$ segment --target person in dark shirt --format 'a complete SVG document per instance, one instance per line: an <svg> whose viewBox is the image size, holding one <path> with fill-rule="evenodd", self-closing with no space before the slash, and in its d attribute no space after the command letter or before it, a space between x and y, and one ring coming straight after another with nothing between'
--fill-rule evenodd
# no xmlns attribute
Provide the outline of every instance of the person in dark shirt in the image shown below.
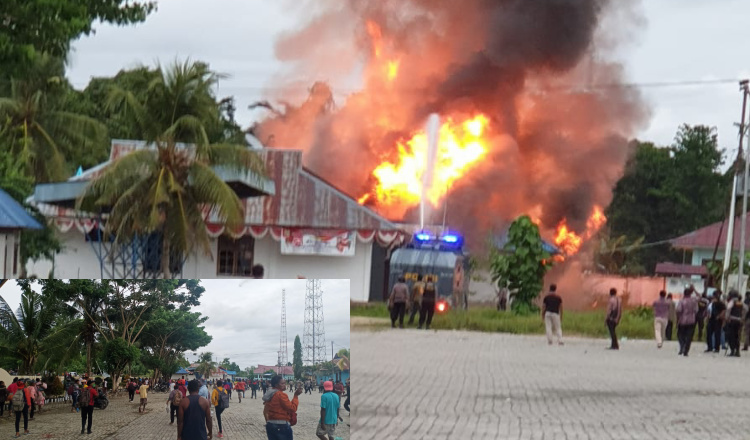
<svg viewBox="0 0 750 440"><path fill-rule="evenodd" d="M199 396L200 384L197 380L191 380L188 384L188 388L189 395L181 400L177 413L178 419L178 440L207 440L212 438L212 420L210 407L211 405L209 401L203 397Z"/></svg>
<svg viewBox="0 0 750 440"><path fill-rule="evenodd" d="M747 313L744 320L744 344L742 350L747 351L750 344L750 313ZM744 303L747 308L750 309L750 291L747 291L745 295Z"/></svg>
<svg viewBox="0 0 750 440"><path fill-rule="evenodd" d="M422 303L418 328L421 329L424 324L426 324L425 329L429 330L431 324L435 309L437 293L435 283L436 279L428 275L425 279L425 286L423 294Z"/></svg>
<svg viewBox="0 0 750 440"><path fill-rule="evenodd" d="M556 292L557 287L555 283L550 286L549 292L545 297L543 301L542 312L542 318L545 323L546 334L549 346L553 344L553 334L556 335L558 344L563 346L561 325L562 311L562 299Z"/></svg>
<svg viewBox="0 0 750 440"><path fill-rule="evenodd" d="M729 296L729 303L726 310L727 322L725 328L726 338L731 350L730 356L736 357L740 357L740 334L742 326L742 322L745 317L747 308L741 299L740 293L733 289Z"/></svg>
<svg viewBox="0 0 750 440"><path fill-rule="evenodd" d="M722 292L717 289L713 294L711 305L711 310L708 319L706 335L707 335L707 348L706 352L713 352L718 353L721 346L721 332L726 310L726 305L721 299Z"/></svg>
<svg viewBox="0 0 750 440"><path fill-rule="evenodd" d="M699 298L698 305L698 312L696 317L696 321L698 333L698 340L703 339L703 329L704 329L709 301L706 293L704 292L702 296Z"/></svg>

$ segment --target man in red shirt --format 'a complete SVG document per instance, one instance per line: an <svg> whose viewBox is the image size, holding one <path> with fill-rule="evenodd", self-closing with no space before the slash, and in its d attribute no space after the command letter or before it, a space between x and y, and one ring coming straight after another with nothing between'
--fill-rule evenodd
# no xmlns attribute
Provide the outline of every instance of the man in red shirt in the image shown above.
<svg viewBox="0 0 750 440"><path fill-rule="evenodd" d="M82 390L79 398L82 421L81 435L85 431L87 419L88 419L87 432L91 434L93 412L94 406L94 401L98 394L93 384L93 380L89 380ZM88 395L88 399L85 399L86 395Z"/></svg>

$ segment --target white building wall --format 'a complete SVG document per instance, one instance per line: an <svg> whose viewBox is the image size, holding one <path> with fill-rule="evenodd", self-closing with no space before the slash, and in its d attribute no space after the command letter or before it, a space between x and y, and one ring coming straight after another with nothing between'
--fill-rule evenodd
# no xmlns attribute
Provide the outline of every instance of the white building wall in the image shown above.
<svg viewBox="0 0 750 440"><path fill-rule="evenodd" d="M271 279L289 279L299 277L325 279L350 279L351 299L354 301L367 301L369 296L372 252L372 243L357 242L355 246L355 256L349 257L291 255L281 255L281 244L269 235L255 241L255 264L263 264L265 271L264 277ZM66 233L58 233L64 247L63 252L55 256L54 273L55 277L64 279L77 278L102 278L99 260L90 243L86 242L84 235L74 228ZM211 240L211 256L200 253L192 256L186 261L182 276L188 278L217 278L217 240ZM53 266L52 262L45 260L31 263L27 266L29 276L34 275L40 278L47 278Z"/></svg>

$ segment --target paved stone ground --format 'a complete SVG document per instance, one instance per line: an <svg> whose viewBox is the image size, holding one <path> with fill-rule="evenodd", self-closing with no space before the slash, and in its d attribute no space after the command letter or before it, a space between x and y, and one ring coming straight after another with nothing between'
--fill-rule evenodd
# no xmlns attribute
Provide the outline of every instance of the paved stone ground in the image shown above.
<svg viewBox="0 0 750 440"><path fill-rule="evenodd" d="M165 411L167 394L161 393L151 393L149 397L148 411L144 414L139 414L137 402L129 403L127 397L110 398L110 404L106 410L94 409L93 435L80 435L81 418L79 413L71 413L68 405L52 405L48 411L35 415L35 419L29 422L30 435L22 437L26 439L56 439L63 440L78 439L93 440L97 439L134 440L173 440L177 438L177 423L169 426L169 413ZM229 408L222 413L222 422L225 439L267 439L263 417L261 399L243 399L239 404L234 394ZM320 394L316 391L311 395L301 394L298 412L298 424L293 428L295 440L316 440L315 429L319 415ZM14 419L3 417L0 421L0 438L11 438L15 435ZM345 440L349 440L349 415L342 407L342 416L344 420L337 428L337 435ZM214 415L214 440L219 432Z"/></svg>
<svg viewBox="0 0 750 440"><path fill-rule="evenodd" d="M389 330L353 331L352 346L359 347L356 371L352 430L354 439L589 439L593 440L608 439L750 439L749 356L729 359L722 354L704 354L705 344L694 344L688 358L677 355L677 342L669 342L659 351L653 341L624 341L619 351L605 350L609 342L602 339L566 338L564 346L548 346L545 337L448 331Z"/></svg>

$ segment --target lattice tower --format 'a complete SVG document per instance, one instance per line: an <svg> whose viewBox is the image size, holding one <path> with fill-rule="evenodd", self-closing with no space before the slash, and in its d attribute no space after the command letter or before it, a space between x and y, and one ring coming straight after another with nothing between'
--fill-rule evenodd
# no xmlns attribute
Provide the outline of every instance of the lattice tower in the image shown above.
<svg viewBox="0 0 750 440"><path fill-rule="evenodd" d="M321 280L316 280L308 279L306 286L305 313L304 322L303 349L303 362L308 365L315 365L327 360L326 350L323 310Z"/></svg>
<svg viewBox="0 0 750 440"><path fill-rule="evenodd" d="M285 295L285 290L282 290L282 301L281 324L280 344L279 357L279 362L282 367L287 365L288 361L287 331L286 322Z"/></svg>

